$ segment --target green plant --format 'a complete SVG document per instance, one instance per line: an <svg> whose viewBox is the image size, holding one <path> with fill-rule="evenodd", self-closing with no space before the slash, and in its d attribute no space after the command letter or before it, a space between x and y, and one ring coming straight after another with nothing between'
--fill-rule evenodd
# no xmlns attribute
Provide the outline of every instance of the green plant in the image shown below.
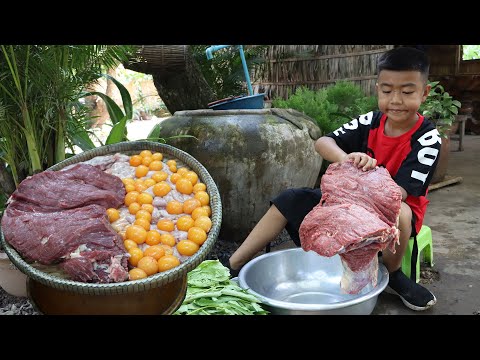
<svg viewBox="0 0 480 360"><path fill-rule="evenodd" d="M453 98L444 88L438 81L433 82L429 82L431 89L425 102L420 107L420 112L435 124L439 132L442 137L448 137L449 131L455 120L455 117L458 113L459 108L461 108L461 104L458 100L454 100Z"/></svg>
<svg viewBox="0 0 480 360"><path fill-rule="evenodd" d="M463 53L462 60L471 60L480 59L480 45L462 45L463 49Z"/></svg>
<svg viewBox="0 0 480 360"><path fill-rule="evenodd" d="M311 90L305 87L299 87L293 95L289 96L286 100L279 98L274 98L272 101L272 106L279 108L290 108L299 111L316 120L317 123L323 133L326 133L334 130L341 126L345 121L345 119L334 116L330 116L338 111L338 106L329 102L327 99L327 95L324 89L316 91Z"/></svg>
<svg viewBox="0 0 480 360"><path fill-rule="evenodd" d="M191 45L192 53L195 60L200 67L201 71L207 82L219 99L239 95L246 94L246 89L245 76L239 52L236 47L225 48L215 53L215 55L212 60L207 60L205 50L211 45ZM261 64L264 61L262 57L263 53L267 46L244 46L244 52L246 61L249 68L253 65Z"/></svg>
<svg viewBox="0 0 480 360"><path fill-rule="evenodd" d="M124 112L122 110L115 102L112 98L103 93L94 91L95 92L87 92L81 96L93 96L91 95L99 96L105 103L111 120L113 125L105 142L106 145L112 144L124 141L128 141L127 136L127 130L126 126L128 121L132 120L133 116L133 106L130 94L123 84L108 74L104 74L104 76L110 79L117 87L121 95ZM79 141L77 145L85 151L96 147L92 141L88 142ZM88 138L88 134L85 129L82 133L81 129L77 134L76 140L86 140L86 135Z"/></svg>
<svg viewBox="0 0 480 360"><path fill-rule="evenodd" d="M349 121L358 116L377 109L378 105L377 97L371 96L366 96L359 86L352 82L342 80L337 82L333 86L329 86L325 89L326 95L326 99L332 104L338 106L337 112L329 115L337 115L342 117Z"/></svg>
<svg viewBox="0 0 480 360"><path fill-rule="evenodd" d="M345 81L340 81L335 84L315 91L302 87L298 88L294 94L290 96L285 100L278 98L273 99L272 106L282 108L291 108L302 112L315 120L324 134L331 132L339 128L340 126L361 114L367 113L377 108L377 101L375 97L371 96L366 96L358 85Z"/></svg>
<svg viewBox="0 0 480 360"><path fill-rule="evenodd" d="M80 95L85 87L100 76L102 66L109 67L117 66L119 62L127 60L135 47L124 45L119 46L107 45L0 45L0 106L3 110L0 120L0 158L7 166L0 166L0 172L6 177L11 177L16 186L27 176L43 170L62 160L67 156L65 149L72 146L72 139L82 125L86 113L79 102Z"/></svg>

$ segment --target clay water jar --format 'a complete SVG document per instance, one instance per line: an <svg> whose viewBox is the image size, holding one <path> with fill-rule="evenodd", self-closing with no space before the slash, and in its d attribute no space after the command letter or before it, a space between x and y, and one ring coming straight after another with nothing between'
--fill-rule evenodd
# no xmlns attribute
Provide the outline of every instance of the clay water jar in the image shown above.
<svg viewBox="0 0 480 360"><path fill-rule="evenodd" d="M313 187L318 177L323 158L314 150L314 143L321 136L321 132L315 120L293 109L284 109L272 108L268 109L212 110L176 111L173 116L160 123L160 137L168 138L168 143L190 154L203 164L217 185L221 197L222 207L222 227L219 235L221 240L242 242L270 206L269 201L283 190L293 187ZM169 138L177 135L191 135L195 137Z"/></svg>

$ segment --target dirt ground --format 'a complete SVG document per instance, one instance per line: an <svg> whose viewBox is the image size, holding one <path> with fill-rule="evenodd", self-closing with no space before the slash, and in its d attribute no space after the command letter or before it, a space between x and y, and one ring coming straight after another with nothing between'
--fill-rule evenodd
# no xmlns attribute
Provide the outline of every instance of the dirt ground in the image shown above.
<svg viewBox="0 0 480 360"><path fill-rule="evenodd" d="M431 191L428 196L429 202L424 223L431 227L433 240L433 256L434 264L432 268L424 267L421 273L421 282L434 293L437 298L437 304L429 310L422 312L412 311L405 307L399 298L384 292L379 297L374 314L384 315L397 314L408 315L412 314L433 315L480 315L480 169L480 135L466 135L464 143L465 147L464 151L458 151L458 141L452 141L447 175L462 177L462 182Z"/></svg>
<svg viewBox="0 0 480 360"><path fill-rule="evenodd" d="M432 291L437 299L437 304L426 311L418 312L408 309L397 296L383 292L379 296L373 315L480 315L480 247L480 156L480 135L466 135L464 141L464 151L458 151L458 141L450 141L450 155L447 176L461 177L462 181L453 185L443 187L430 191L428 198L430 202L428 206L424 223L432 229L434 266L421 263L421 274L420 283ZM293 243L289 241L280 241L277 246L273 247L272 251L294 247Z"/></svg>

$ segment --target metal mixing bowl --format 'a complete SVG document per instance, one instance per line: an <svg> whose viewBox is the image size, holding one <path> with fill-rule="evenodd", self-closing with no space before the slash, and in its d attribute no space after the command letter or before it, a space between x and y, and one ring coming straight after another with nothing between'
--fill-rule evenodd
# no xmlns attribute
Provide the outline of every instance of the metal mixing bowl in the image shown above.
<svg viewBox="0 0 480 360"><path fill-rule="evenodd" d="M238 282L241 287L248 290L262 301L264 308L273 314L312 315L318 314L365 315L371 314L376 304L378 296L388 284L388 272L384 265L379 263L377 286L368 285L362 289L360 293L353 295L343 293L340 287L340 282L343 272L343 268L339 254L332 257L323 257L312 251L307 252L300 248L295 248L267 253L256 258L247 263L241 270L238 277Z"/></svg>

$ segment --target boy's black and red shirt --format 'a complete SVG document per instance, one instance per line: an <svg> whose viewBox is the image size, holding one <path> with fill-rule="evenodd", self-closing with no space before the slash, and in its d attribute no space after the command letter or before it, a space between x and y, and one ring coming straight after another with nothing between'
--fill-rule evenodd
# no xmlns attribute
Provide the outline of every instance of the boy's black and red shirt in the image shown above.
<svg viewBox="0 0 480 360"><path fill-rule="evenodd" d="M441 143L441 138L434 124L422 115L418 114L419 118L415 125L406 133L396 137L392 137L384 135L384 129L387 116L379 111L361 115L333 132L326 135L334 139L339 147L347 153L358 152L363 152L377 160L377 166L383 166L388 170L394 181L406 191L408 196L405 201L410 207L415 216L415 229L418 234L422 225L428 202L426 198L428 187L438 162Z"/></svg>

